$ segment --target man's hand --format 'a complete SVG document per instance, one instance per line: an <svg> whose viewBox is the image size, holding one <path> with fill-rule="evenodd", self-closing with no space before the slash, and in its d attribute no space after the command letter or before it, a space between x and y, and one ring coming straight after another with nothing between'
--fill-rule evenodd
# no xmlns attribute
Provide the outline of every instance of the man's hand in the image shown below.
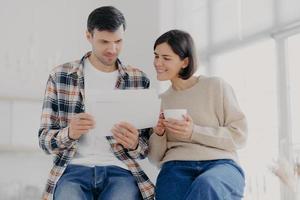
<svg viewBox="0 0 300 200"><path fill-rule="evenodd" d="M125 122L121 122L119 123L114 125L112 129L111 130L116 141L120 144L125 148L132 150L136 149L138 145L139 136L139 132L138 131L134 126L129 123Z"/></svg>
<svg viewBox="0 0 300 200"><path fill-rule="evenodd" d="M69 136L71 139L76 140L80 138L81 136L82 135L88 133L90 129L93 129L95 125L95 122L93 118L90 114L85 113L81 113L73 116L70 121L69 128Z"/></svg>

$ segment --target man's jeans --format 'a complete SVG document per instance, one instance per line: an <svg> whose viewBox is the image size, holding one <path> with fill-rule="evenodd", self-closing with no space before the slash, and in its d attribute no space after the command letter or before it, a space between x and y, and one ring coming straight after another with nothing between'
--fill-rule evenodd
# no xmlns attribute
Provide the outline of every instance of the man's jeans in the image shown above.
<svg viewBox="0 0 300 200"><path fill-rule="evenodd" d="M69 165L66 169L64 173L57 183L56 188L54 194L54 200L101 200L138 200L142 199L142 198L135 179L132 174L128 170L115 166L104 166L88 167L76 165Z"/></svg>
<svg viewBox="0 0 300 200"><path fill-rule="evenodd" d="M244 174L242 170L234 161L226 159L221 160L201 161L171 161L164 163L157 179L156 188L156 200L232 200L242 200L245 183Z"/></svg>

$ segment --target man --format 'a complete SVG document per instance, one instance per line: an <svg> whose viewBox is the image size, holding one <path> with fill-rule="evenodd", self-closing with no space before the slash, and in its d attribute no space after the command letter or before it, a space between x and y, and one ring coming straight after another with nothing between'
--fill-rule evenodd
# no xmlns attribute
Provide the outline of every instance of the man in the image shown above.
<svg viewBox="0 0 300 200"><path fill-rule="evenodd" d="M136 69L123 67L118 57L122 48L123 36L126 26L125 18L121 12L112 6L106 6L95 9L88 17L86 36L92 47L92 51L87 53L81 60L64 64L55 68L50 74L46 89L39 132L39 140L40 146L46 153L55 155L54 165L51 171L43 197L45 199L65 200L69 199L76 200L87 199L118 200L153 199L154 187L146 175L134 159L145 157L147 153L149 134L148 129L138 130L126 122L121 122L112 127L113 136L101 137L99 133L94 132L95 121L91 115L85 112L85 101L90 98L91 90L107 91L115 89L144 89L149 87L150 82L143 72Z"/></svg>

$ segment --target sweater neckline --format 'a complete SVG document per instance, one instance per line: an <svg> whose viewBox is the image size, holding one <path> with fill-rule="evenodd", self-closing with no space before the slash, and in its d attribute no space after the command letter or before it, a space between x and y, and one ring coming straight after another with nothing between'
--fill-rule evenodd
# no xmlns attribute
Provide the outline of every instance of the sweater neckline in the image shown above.
<svg viewBox="0 0 300 200"><path fill-rule="evenodd" d="M175 90L172 86L172 84L169 88L169 90L172 92L180 93L185 92L192 90L195 86L199 84L199 80L204 76L200 75L196 77L197 81L196 80L195 84L190 87L183 90Z"/></svg>

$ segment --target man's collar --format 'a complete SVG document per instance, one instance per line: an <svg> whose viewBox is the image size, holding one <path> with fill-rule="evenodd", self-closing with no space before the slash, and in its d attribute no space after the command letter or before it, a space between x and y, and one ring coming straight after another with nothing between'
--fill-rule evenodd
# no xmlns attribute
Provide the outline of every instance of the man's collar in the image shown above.
<svg viewBox="0 0 300 200"><path fill-rule="evenodd" d="M76 73L77 73L78 77L82 77L83 75L83 71L85 60L91 55L91 51L89 52L88 52L78 61L74 61L76 62L72 63L73 68L72 69L68 74L70 75ZM125 68L119 59L117 59L116 64L117 64L117 68L119 72L119 73L123 79L126 78L127 78L128 74L126 73Z"/></svg>

